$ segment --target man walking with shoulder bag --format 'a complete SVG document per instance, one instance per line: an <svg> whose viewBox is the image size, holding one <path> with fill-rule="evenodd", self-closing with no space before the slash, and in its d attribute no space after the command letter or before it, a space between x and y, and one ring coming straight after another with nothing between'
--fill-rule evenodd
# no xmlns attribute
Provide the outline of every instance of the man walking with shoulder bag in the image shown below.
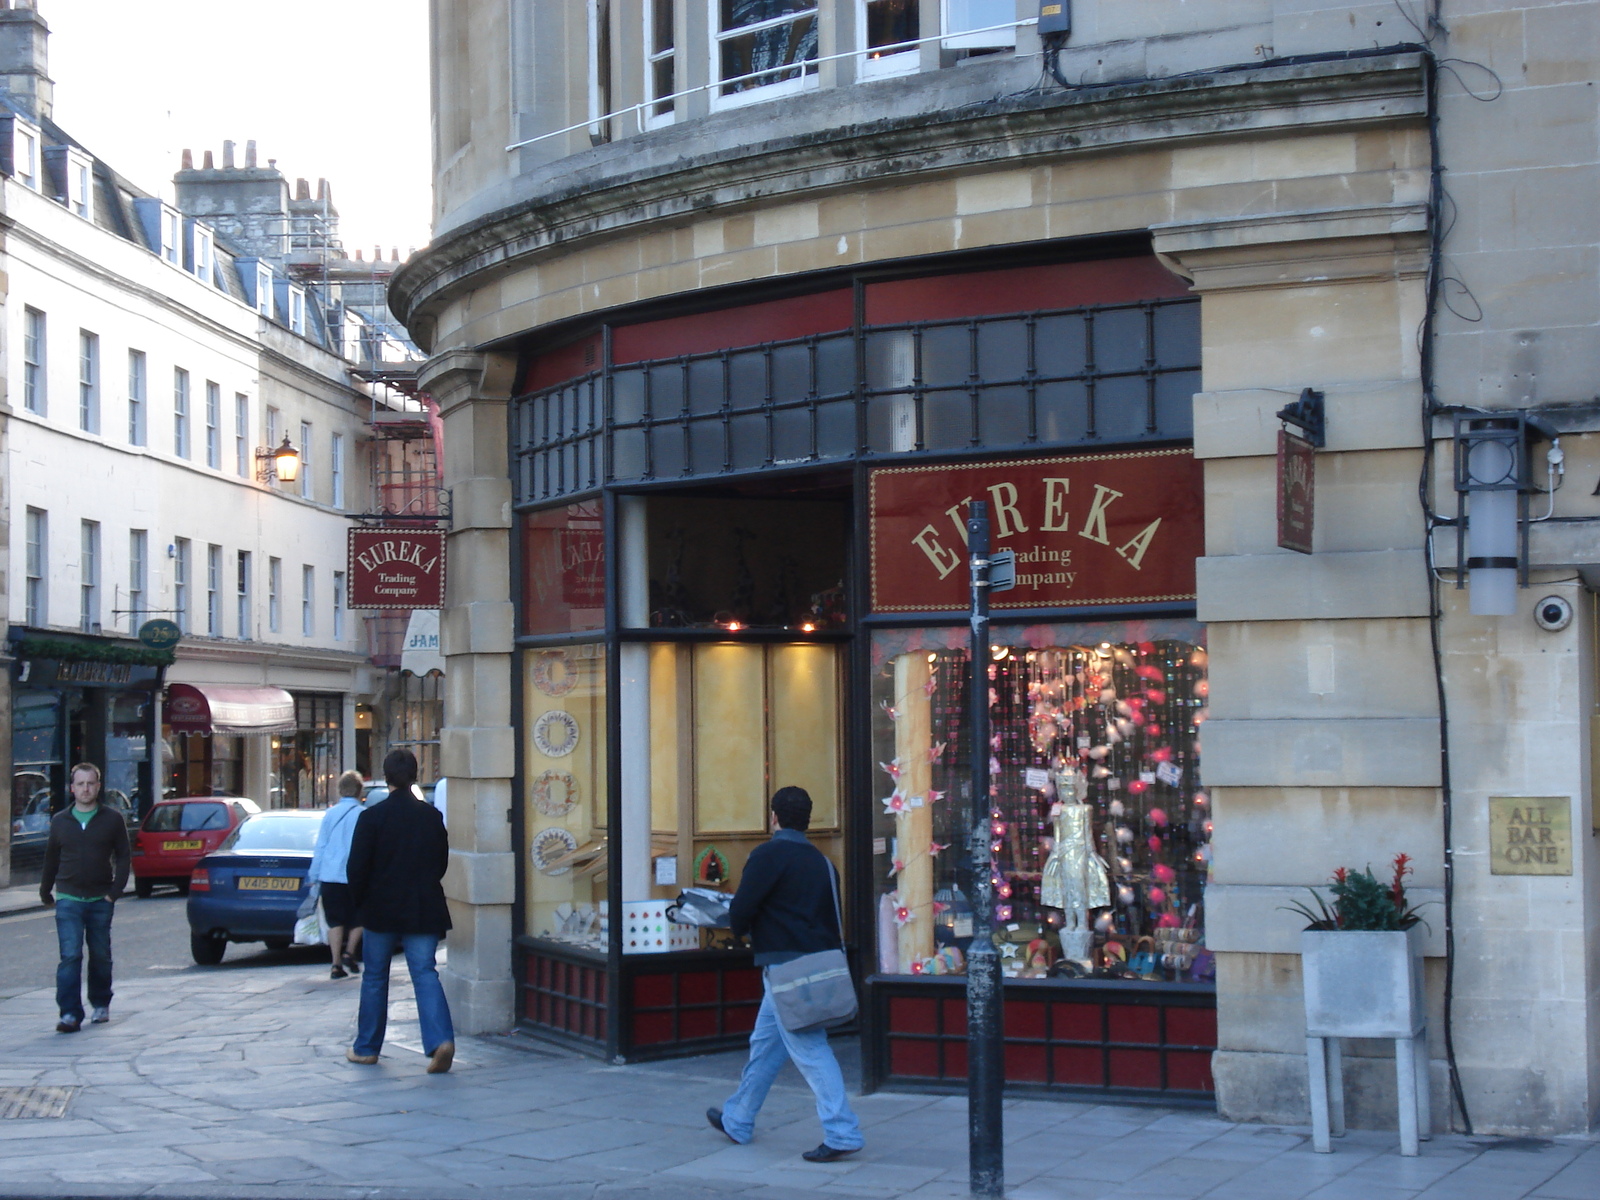
<svg viewBox="0 0 1600 1200"><path fill-rule="evenodd" d="M842 1073L828 1042L827 1027L853 1016L854 999L841 951L842 933L835 874L829 861L805 836L812 810L811 798L801 787L781 787L771 799L773 838L750 853L728 916L734 934L749 934L756 964L764 968L764 995L750 1039L750 1053L737 1090L721 1107L706 1111L710 1124L738 1144L750 1142L756 1117L784 1061L793 1061L814 1094L825 1140L801 1156L811 1162L830 1162L860 1150L865 1145L858 1119L849 1105Z"/></svg>
<svg viewBox="0 0 1600 1200"><path fill-rule="evenodd" d="M68 778L73 803L51 819L40 887L41 900L47 908L55 907L60 959L57 974L58 1033L75 1033L83 1024L83 965L85 942L88 950L87 988L93 1023L107 1023L112 994L111 928L114 904L125 888L132 858L126 824L121 814L100 804L102 773L94 763L75 764Z"/></svg>

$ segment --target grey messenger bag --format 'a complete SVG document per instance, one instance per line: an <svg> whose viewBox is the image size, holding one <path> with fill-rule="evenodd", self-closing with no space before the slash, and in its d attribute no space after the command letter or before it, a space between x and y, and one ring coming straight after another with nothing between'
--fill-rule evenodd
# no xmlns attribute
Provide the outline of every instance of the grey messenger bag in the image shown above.
<svg viewBox="0 0 1600 1200"><path fill-rule="evenodd" d="M790 1032L799 1033L825 1029L845 1024L856 1016L858 1009L857 997L844 951L842 947L805 955L785 963L771 965L765 968L767 986L780 1024ZM842 923L837 890L837 879L830 861L828 865L836 917L842 935Z"/></svg>

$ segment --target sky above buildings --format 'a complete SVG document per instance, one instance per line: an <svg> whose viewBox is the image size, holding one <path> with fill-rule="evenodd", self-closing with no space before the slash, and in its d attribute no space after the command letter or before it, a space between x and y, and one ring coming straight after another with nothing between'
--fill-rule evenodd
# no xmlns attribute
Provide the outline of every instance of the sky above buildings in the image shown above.
<svg viewBox="0 0 1600 1200"><path fill-rule="evenodd" d="M193 148L197 167L209 148L220 166L223 140L238 142L240 164L247 139L256 139L262 166L270 157L288 178L329 179L346 249L398 248L401 256L429 240L430 171L426 0L158 0L136 5L123 0L39 0L38 7L50 26L50 73L56 84L55 119L78 141L140 187L168 198L183 148Z"/></svg>

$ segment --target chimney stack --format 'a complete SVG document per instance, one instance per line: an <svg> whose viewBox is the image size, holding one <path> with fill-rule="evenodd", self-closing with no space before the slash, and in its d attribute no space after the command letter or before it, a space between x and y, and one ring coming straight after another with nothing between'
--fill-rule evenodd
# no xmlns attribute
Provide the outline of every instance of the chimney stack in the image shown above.
<svg viewBox="0 0 1600 1200"><path fill-rule="evenodd" d="M363 251L359 248L355 250L355 260L359 262L363 260Z"/></svg>
<svg viewBox="0 0 1600 1200"><path fill-rule="evenodd" d="M319 178L318 182L317 197L318 201L323 201L331 203L331 190L326 178Z"/></svg>
<svg viewBox="0 0 1600 1200"><path fill-rule="evenodd" d="M209 171L215 169L213 152L208 149L204 152L203 165L203 169Z"/></svg>
<svg viewBox="0 0 1600 1200"><path fill-rule="evenodd" d="M9 94L22 110L35 120L50 119L53 109L53 83L48 74L48 47L49 27L32 2L13 0L12 5L0 7L0 90Z"/></svg>
<svg viewBox="0 0 1600 1200"><path fill-rule="evenodd" d="M297 178L295 200L310 200L310 195L309 182L304 178Z"/></svg>
<svg viewBox="0 0 1600 1200"><path fill-rule="evenodd" d="M245 167L248 169L253 169L257 167L257 147L255 139L250 139L246 141L245 160Z"/></svg>
<svg viewBox="0 0 1600 1200"><path fill-rule="evenodd" d="M223 167L227 170L231 170L235 168L235 149L236 143L231 140L225 140L223 144Z"/></svg>
<svg viewBox="0 0 1600 1200"><path fill-rule="evenodd" d="M181 170L193 170L193 157L192 150L188 148L183 148L181 158Z"/></svg>

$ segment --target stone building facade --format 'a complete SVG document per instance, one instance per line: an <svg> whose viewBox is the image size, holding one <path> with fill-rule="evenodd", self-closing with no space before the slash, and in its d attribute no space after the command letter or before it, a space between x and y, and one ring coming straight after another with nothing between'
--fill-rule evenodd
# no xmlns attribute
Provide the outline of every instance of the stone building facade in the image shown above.
<svg viewBox="0 0 1600 1200"><path fill-rule="evenodd" d="M849 509L836 821L819 839L844 865L852 942L864 977L870 1084L958 1079L947 980L912 980L885 948L884 897L905 900L901 931L942 913L897 849L926 828L879 813L884 763L908 733L894 692L879 707L880 658L934 661L947 643L878 605L876 488L894 469L1035 465L1041 457L1168 448L1200 463L1203 530L1190 591L1042 603L1025 615L1043 640L994 647L1076 655L1166 655L1166 691L1208 669L1203 769L1177 783L1139 763L1133 792L1170 786L1187 819L1215 979L1178 969L1117 999L1114 982L1020 976L1008 989L1008 1069L1018 1086L1208 1093L1229 1118L1304 1122L1307 1103L1297 917L1284 908L1333 872L1410 854L1425 917L1432 1108L1440 1125L1512 1133L1586 1130L1600 1105L1600 896L1591 774L1595 641L1597 280L1594 4L1077 3L1064 45L1042 48L1031 4L515 2L500 8L433 5L436 239L395 275L390 303L431 358L423 376L442 408L455 515L443 649L449 664L443 770L451 778L450 989L467 1029L503 1029L516 1019L620 1057L735 1037L739 981L722 973L716 1021L691 1033L690 972L625 954L622 905L676 892L649 863L672 857L679 881L703 867L709 782L679 771L668 788L657 626L684 624L733 646L752 636L736 616L676 621L652 523L680 498L811 496ZM1115 401L1109 366L1079 363L1062 378L1103 389L1098 418L1052 426L1032 390L1027 425L989 435L1004 399L979 347L992 319L1044 324L1089 320L1110 331L1131 304L1152 322L1133 367L1151 390ZM1454 443L1489 415L1531 417L1520 523L1529 548L1509 615L1477 615L1458 579L1457 515L1491 508L1458 492ZM588 640L604 665L594 711L607 747L585 783L607 797L588 830L542 826L551 741L545 661ZM835 330L856 346L838 395L859 408L858 437L738 458L738 410L824 414L820 367L791 394L777 378L783 346L823 355ZM1278 546L1275 414L1309 387L1326 397L1311 554ZM1103 846L1113 883L1130 889L1095 940L1137 942L1164 865L1182 822L1123 793L1106 812L1143 814ZM1512 874L1491 855L1491 798L1547 797L1572 830L1561 874ZM550 876L591 850L610 866L589 895L611 919L586 960L540 908ZM572 590L547 594L530 567L555 512L569 547L602 537L609 577L584 618ZM676 363L683 369L685 457L637 459L633 428L664 411L629 399ZM1393 1123L1393 1062L1364 1043L1346 1057L1353 1120ZM939 320L973 330L967 375L940 385L921 349L884 366L874 345L937 346ZM754 347L773 374L694 399L696 365ZM969 389L972 436L935 434L938 386ZM727 421L720 461L694 459L697 413ZM1102 1004L1094 1035L1067 1029L1064 999ZM722 761L714 732L678 724L695 761ZM1196 318L1194 362L1158 330ZM1166 379L1191 381L1180 412L1162 406ZM1570 603L1571 621L1534 619L1546 597ZM775 621L768 642L800 641L804 624ZM1040 974L1056 952L1039 905ZM1044 368L1031 356L1014 381L1032 389ZM1200 922L1164 897L1171 927ZM748 511L700 525L709 540ZM1196 760L1199 744L1157 747ZM839 293L845 316L817 315Z"/></svg>

